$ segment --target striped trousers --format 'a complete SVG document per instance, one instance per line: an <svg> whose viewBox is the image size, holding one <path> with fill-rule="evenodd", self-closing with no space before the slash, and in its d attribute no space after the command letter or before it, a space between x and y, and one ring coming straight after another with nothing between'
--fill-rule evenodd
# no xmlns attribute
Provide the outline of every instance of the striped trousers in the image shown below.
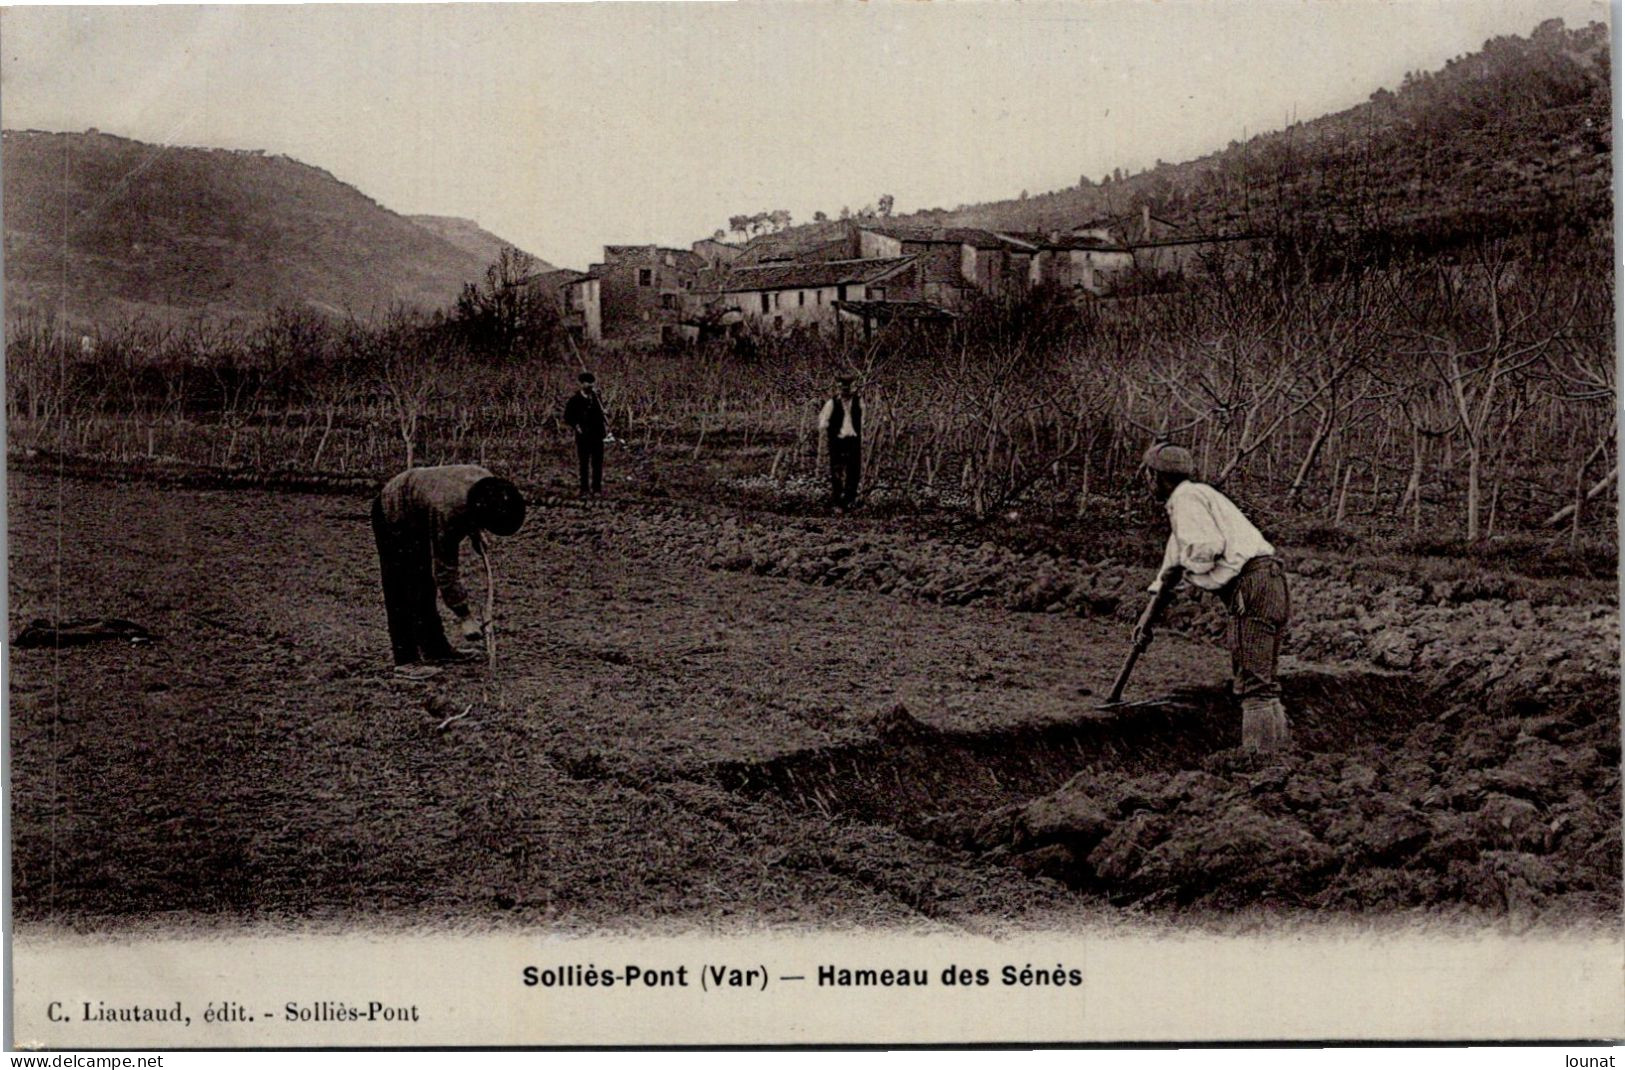
<svg viewBox="0 0 1625 1070"><path fill-rule="evenodd" d="M1279 698L1281 691L1277 678L1277 665L1280 648L1290 616L1290 600L1283 566L1275 556L1263 556L1248 561L1236 578L1219 591L1220 597L1229 610L1228 638L1232 657L1232 689L1237 698Z"/></svg>

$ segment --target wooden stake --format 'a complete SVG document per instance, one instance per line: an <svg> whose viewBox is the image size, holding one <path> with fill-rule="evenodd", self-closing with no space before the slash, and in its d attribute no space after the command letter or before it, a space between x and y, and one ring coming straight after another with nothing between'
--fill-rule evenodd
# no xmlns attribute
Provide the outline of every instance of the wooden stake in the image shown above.
<svg viewBox="0 0 1625 1070"><path fill-rule="evenodd" d="M477 547L484 569L486 580L485 624L484 629L490 680L494 687L496 679L496 646L494 626L494 576L488 552L482 539Z"/></svg>

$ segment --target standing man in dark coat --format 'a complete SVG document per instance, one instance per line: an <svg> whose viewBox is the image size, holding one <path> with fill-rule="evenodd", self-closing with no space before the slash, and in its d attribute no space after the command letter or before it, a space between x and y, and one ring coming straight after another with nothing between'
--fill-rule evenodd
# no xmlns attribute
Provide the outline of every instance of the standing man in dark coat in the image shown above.
<svg viewBox="0 0 1625 1070"><path fill-rule="evenodd" d="M483 553L482 532L505 536L515 533L523 522L526 507L515 485L476 465L409 468L387 482L373 502L371 518L379 555L389 633L397 675L422 680L437 673L432 664L467 660L471 655L454 650L447 641L436 605L436 591L458 620L465 640L481 639L489 625L472 606L459 577L459 553L462 540L469 539L477 552Z"/></svg>
<svg viewBox="0 0 1625 1070"><path fill-rule="evenodd" d="M582 372L579 376L580 390L567 401L564 411L564 421L574 432L578 456L580 494L602 493L602 472L605 443L608 429L606 415L595 391L595 376L590 372Z"/></svg>
<svg viewBox="0 0 1625 1070"><path fill-rule="evenodd" d="M819 415L819 430L824 435L828 450L832 503L838 513L855 505L861 473L862 403L854 388L854 378L849 375L838 376L835 396L826 401Z"/></svg>

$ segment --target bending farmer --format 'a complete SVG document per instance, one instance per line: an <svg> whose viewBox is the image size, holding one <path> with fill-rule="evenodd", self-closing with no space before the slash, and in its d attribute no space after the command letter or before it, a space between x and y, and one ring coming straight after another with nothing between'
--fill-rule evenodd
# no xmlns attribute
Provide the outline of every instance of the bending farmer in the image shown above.
<svg viewBox="0 0 1625 1070"><path fill-rule="evenodd" d="M470 539L477 553L482 551L481 532L505 536L516 533L524 519L525 505L513 483L475 465L412 468L388 480L372 504L372 522L379 554L389 633L397 674L422 679L436 673L427 663L465 661L473 655L454 650L448 643L435 602L436 591L457 618L465 640L480 639L489 623L479 619L459 578L459 553L462 540Z"/></svg>
<svg viewBox="0 0 1625 1070"><path fill-rule="evenodd" d="M1279 648L1289 617L1289 597L1283 568L1271 545L1230 499L1211 486L1196 481L1194 460L1188 449L1165 443L1153 445L1143 458L1150 490L1165 504L1172 528L1157 579L1150 588L1154 598L1134 629L1135 642L1148 641L1163 600L1155 596L1165 587L1183 579L1199 589L1216 593L1229 611L1228 637L1232 656L1233 690L1242 705L1242 747L1252 750L1272 750L1288 745L1288 720L1280 700L1281 691L1276 677Z"/></svg>

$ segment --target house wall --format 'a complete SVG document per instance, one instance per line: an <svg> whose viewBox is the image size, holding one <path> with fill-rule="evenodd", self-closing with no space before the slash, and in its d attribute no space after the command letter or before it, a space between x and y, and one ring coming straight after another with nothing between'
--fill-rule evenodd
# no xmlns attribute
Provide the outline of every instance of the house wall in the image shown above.
<svg viewBox="0 0 1625 1070"><path fill-rule="evenodd" d="M1033 253L1006 252L1004 267L1001 280L1001 289L1012 296L1019 293L1025 293L1029 288L1028 283Z"/></svg>
<svg viewBox="0 0 1625 1070"><path fill-rule="evenodd" d="M1136 246L1130 249L1042 249L1032 257L1026 272L1030 285L1051 284L1066 289L1081 289L1093 293L1106 291L1115 277L1138 273L1149 275L1198 274L1207 271L1216 259L1232 264L1244 264L1253 251L1251 241L1196 241Z"/></svg>
<svg viewBox="0 0 1625 1070"><path fill-rule="evenodd" d="M836 300L863 300L868 298L868 288L861 284L847 284L844 299L838 286L796 289L736 291L724 292L720 304L739 311L747 324L755 331L787 330L798 325L822 328L835 326ZM762 308L765 296L768 308Z"/></svg>
<svg viewBox="0 0 1625 1070"><path fill-rule="evenodd" d="M867 296L848 296L852 300L873 299L884 299L898 301L923 299L923 284L928 277L926 264L917 260L896 273L867 287Z"/></svg>
<svg viewBox="0 0 1625 1070"><path fill-rule="evenodd" d="M961 244L959 251L961 266L961 274L963 278L979 289L987 289L983 266L976 247L969 244Z"/></svg>
<svg viewBox="0 0 1625 1070"><path fill-rule="evenodd" d="M855 244L846 235L800 251L795 258L800 261L831 261L858 258L867 254L861 253L861 242Z"/></svg>
<svg viewBox="0 0 1625 1070"><path fill-rule="evenodd" d="M1175 245L1145 246L1133 250L1134 265L1137 270L1156 275L1163 275L1183 273L1197 263L1198 255L1204 246L1196 243L1183 243Z"/></svg>
<svg viewBox="0 0 1625 1070"><path fill-rule="evenodd" d="M964 285L955 283L927 282L922 288L921 298L939 307L956 311L963 307L966 290Z"/></svg>
<svg viewBox="0 0 1625 1070"><path fill-rule="evenodd" d="M601 281L600 300L603 336L612 338L658 336L663 325L674 324L679 316L683 296L693 284L694 273L684 268L677 252L656 247L639 247L614 253L607 247Z"/></svg>
<svg viewBox="0 0 1625 1070"><path fill-rule="evenodd" d="M703 239L693 243L691 247L693 253L705 260L709 266L730 265L736 261L741 254L741 249L737 246L712 239Z"/></svg>
<svg viewBox="0 0 1625 1070"><path fill-rule="evenodd" d="M1092 293L1100 293L1114 274L1130 270L1134 267L1134 254L1126 250L1072 249L1043 249L1033 256L1027 270L1027 277L1031 285L1050 284L1066 290L1079 289Z"/></svg>
<svg viewBox="0 0 1625 1070"><path fill-rule="evenodd" d="M564 288L566 323L572 326L580 326L583 338L593 343L602 339L602 320L600 298L600 284L598 279L592 278L572 283Z"/></svg>
<svg viewBox="0 0 1625 1070"><path fill-rule="evenodd" d="M903 242L896 238L866 230L858 230L859 240L857 256L865 259L886 258L894 258L903 255Z"/></svg>
<svg viewBox="0 0 1625 1070"><path fill-rule="evenodd" d="M1034 287L1042 285L1047 282L1053 282L1053 265L1055 257L1052 251L1042 249L1034 255L1029 265L1029 285Z"/></svg>
<svg viewBox="0 0 1625 1070"><path fill-rule="evenodd" d="M986 249L965 242L960 247L961 274L966 281L984 293L993 296L1013 296L1026 291L1031 281L1032 253L1016 252L1006 248Z"/></svg>
<svg viewBox="0 0 1625 1070"><path fill-rule="evenodd" d="M1228 241L1195 241L1135 247L1134 260L1136 268L1151 274L1198 274L1208 271L1215 265L1237 266L1249 260L1255 252L1252 240L1241 239Z"/></svg>
<svg viewBox="0 0 1625 1070"><path fill-rule="evenodd" d="M1075 273L1083 282L1083 288L1091 292L1099 293L1105 289L1113 276L1132 270L1134 266L1134 255L1128 251L1106 250L1071 250Z"/></svg>
<svg viewBox="0 0 1625 1070"><path fill-rule="evenodd" d="M961 259L961 246L939 242L901 242L901 255L916 256L917 260L911 271L916 273L916 287L935 283L940 290L949 285L965 286L968 282L964 274Z"/></svg>

